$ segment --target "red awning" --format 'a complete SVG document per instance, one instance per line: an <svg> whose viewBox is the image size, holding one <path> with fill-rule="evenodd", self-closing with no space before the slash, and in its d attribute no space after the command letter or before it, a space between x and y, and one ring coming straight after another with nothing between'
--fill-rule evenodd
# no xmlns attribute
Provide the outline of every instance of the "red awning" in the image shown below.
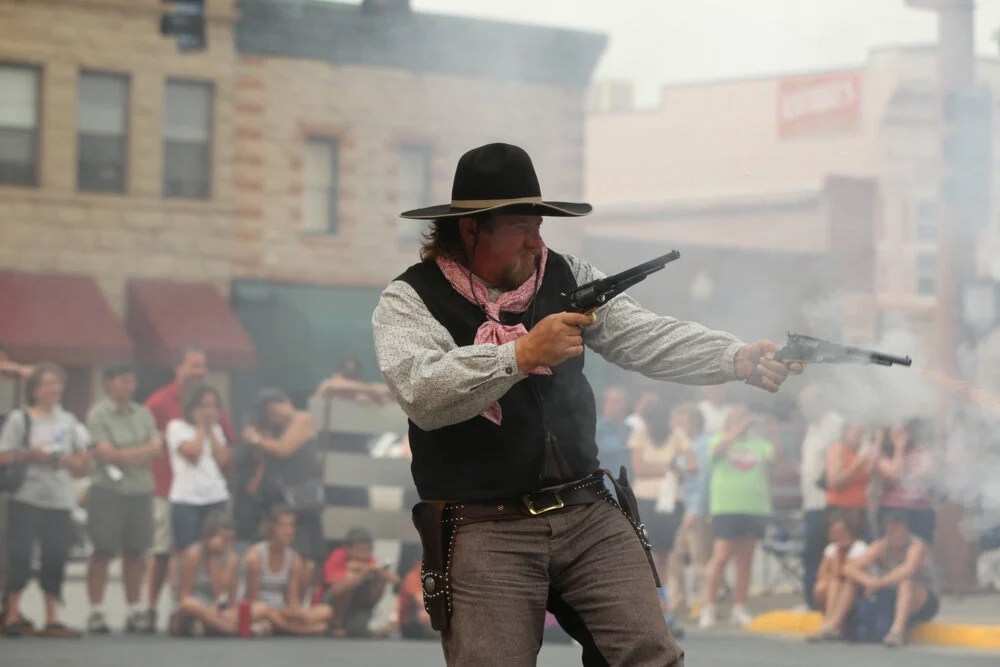
<svg viewBox="0 0 1000 667"><path fill-rule="evenodd" d="M125 330L93 279L85 276L26 273L0 270L0 341L4 342L12 359L26 363L49 361L65 365L90 365L132 358L132 344Z"/></svg>
<svg viewBox="0 0 1000 667"><path fill-rule="evenodd" d="M213 285L205 283L161 280L131 280L128 285L127 327L136 346L136 356L139 363L154 366L172 366L178 352L187 346L198 346L206 351L210 367L222 369L235 369L252 368L257 364L255 347L227 302Z"/></svg>

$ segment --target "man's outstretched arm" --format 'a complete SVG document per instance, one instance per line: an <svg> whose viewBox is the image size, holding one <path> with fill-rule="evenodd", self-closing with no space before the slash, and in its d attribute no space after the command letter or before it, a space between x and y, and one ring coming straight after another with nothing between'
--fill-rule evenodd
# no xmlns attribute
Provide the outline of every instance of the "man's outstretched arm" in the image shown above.
<svg viewBox="0 0 1000 667"><path fill-rule="evenodd" d="M775 391L789 373L785 366L768 358L778 347L769 340L746 344L730 333L710 329L702 325L656 314L644 309L627 293L614 298L596 311L596 322L585 330L583 342L609 361L627 370L638 372L653 379L696 385L719 384L735 380L746 380L769 391ZM568 255L567 258L578 284L602 278L604 274L583 260Z"/></svg>

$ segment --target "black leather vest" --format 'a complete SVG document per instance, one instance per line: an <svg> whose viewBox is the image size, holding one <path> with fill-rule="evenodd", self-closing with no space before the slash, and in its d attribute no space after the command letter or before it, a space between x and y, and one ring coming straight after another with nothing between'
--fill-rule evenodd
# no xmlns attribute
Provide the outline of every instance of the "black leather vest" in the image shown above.
<svg viewBox="0 0 1000 667"><path fill-rule="evenodd" d="M593 392L583 372L584 354L552 368L553 375L532 375L514 385L499 401L503 413L500 426L481 416L430 431L424 431L410 421L409 429L413 476L420 498L427 500L471 501L507 498L538 490L546 485L576 480L598 470L595 436L596 407ZM487 320L484 311L454 290L435 262L424 262L411 267L399 277L416 291L434 318L446 328L459 346L472 345L478 328ZM566 259L549 250L546 269L533 304L522 314L501 313L501 322L510 325L522 322L529 331L543 317L566 309L561 294L578 286ZM553 457L559 461L559 474L552 476Z"/></svg>

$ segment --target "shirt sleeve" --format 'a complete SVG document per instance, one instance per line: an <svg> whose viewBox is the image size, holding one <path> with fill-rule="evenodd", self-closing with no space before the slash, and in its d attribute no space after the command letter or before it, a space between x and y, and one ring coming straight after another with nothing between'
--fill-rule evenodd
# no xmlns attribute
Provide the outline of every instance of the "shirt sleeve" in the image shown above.
<svg viewBox="0 0 1000 667"><path fill-rule="evenodd" d="M22 448L25 429L24 413L19 410L10 412L4 423L1 431L0 429L0 450L5 452L14 451Z"/></svg>
<svg viewBox="0 0 1000 667"><path fill-rule="evenodd" d="M770 458L774 456L775 450L775 446L771 441L767 440L761 440L761 447L762 457L766 460L763 462L767 463Z"/></svg>
<svg viewBox="0 0 1000 667"><path fill-rule="evenodd" d="M346 566L347 562L346 553L343 549L336 549L330 556L324 565L324 580L327 584L343 579L346 575Z"/></svg>
<svg viewBox="0 0 1000 667"><path fill-rule="evenodd" d="M147 442L152 437L160 435L160 432L156 425L155 421L152 414L149 409L144 406L139 406L139 408L142 412L142 417L144 424L144 433L143 442Z"/></svg>
<svg viewBox="0 0 1000 667"><path fill-rule="evenodd" d="M823 554L825 558L833 558L836 554L836 544L830 542L825 548Z"/></svg>
<svg viewBox="0 0 1000 667"><path fill-rule="evenodd" d="M106 427L105 421L101 415L101 410L95 408L90 411L87 417L86 425L94 445L102 441L114 444L109 431Z"/></svg>
<svg viewBox="0 0 1000 667"><path fill-rule="evenodd" d="M743 343L732 334L713 330L698 324L655 314L643 308L627 294L620 294L596 311L597 322L584 330L584 343L607 360L627 370L639 372L650 378L694 385L719 384L735 380L734 358ZM583 260L566 255L578 284L583 284L606 276Z"/></svg>
<svg viewBox="0 0 1000 667"><path fill-rule="evenodd" d="M847 557L849 560L859 558L865 554L868 545L864 542L859 540L854 542L849 551Z"/></svg>
<svg viewBox="0 0 1000 667"><path fill-rule="evenodd" d="M74 430L74 436L72 440L72 446L74 451L79 451L89 449L93 442L92 435L86 426L74 417L72 419L72 427Z"/></svg>
<svg viewBox="0 0 1000 667"><path fill-rule="evenodd" d="M410 419L423 430L432 430L473 418L501 398L515 384L527 376L518 367L513 341L504 345L486 344L458 346L445 327L434 318L411 286L401 281L393 281L383 293L372 317L377 360L386 384Z"/></svg>

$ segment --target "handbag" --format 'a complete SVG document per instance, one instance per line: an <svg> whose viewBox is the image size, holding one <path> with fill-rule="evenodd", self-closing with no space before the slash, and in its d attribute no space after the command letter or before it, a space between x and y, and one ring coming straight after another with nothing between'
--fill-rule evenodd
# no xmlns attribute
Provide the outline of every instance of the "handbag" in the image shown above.
<svg viewBox="0 0 1000 667"><path fill-rule="evenodd" d="M675 511L679 482L678 476L673 470L668 470L661 482L659 487L658 496L655 506L655 512L665 514L671 514Z"/></svg>
<svg viewBox="0 0 1000 667"><path fill-rule="evenodd" d="M896 595L895 589L883 589L876 592L872 598L860 597L855 604L853 626L848 629L848 640L863 643L880 643L890 630L894 619Z"/></svg>
<svg viewBox="0 0 1000 667"><path fill-rule="evenodd" d="M26 478L28 464L24 462L18 463L9 463L4 465L0 465L0 492L16 493L23 484ZM30 448L30 434L31 420L26 410L19 410L23 420L24 428L21 445L24 450ZM13 415L13 413L8 416L8 422Z"/></svg>

